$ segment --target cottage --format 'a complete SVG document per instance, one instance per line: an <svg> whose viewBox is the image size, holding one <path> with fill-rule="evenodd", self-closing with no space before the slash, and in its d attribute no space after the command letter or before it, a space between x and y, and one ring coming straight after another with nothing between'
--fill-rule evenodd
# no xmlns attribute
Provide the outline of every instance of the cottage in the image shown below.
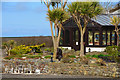
<svg viewBox="0 0 120 80"><path fill-rule="evenodd" d="M119 16L120 18L120 14L119 13L115 14L114 12L114 14L110 13L112 14L107 15L109 14L103 14L96 16L96 19L94 18L93 17L87 26L86 31L84 35L84 42L85 48L85 52L88 52L90 48L91 51L105 51L103 50L107 47L106 46L116 45L117 43L117 36L114 30L115 26L110 23L110 17L117 16ZM80 50L80 32L77 26L77 25L72 17L70 19L66 20L63 24L64 30L61 31L60 46L64 47L65 49L66 47L70 49ZM118 27L120 28L120 23ZM119 31L119 36L120 36L120 32ZM119 38L120 41L120 37Z"/></svg>

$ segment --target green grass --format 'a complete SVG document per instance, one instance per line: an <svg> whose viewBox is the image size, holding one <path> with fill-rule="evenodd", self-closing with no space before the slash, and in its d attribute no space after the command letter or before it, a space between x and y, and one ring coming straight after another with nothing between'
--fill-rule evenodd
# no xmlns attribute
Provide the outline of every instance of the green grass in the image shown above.
<svg viewBox="0 0 120 80"><path fill-rule="evenodd" d="M3 59L10 59L8 60L13 59L14 59L14 56L8 56Z"/></svg>
<svg viewBox="0 0 120 80"><path fill-rule="evenodd" d="M72 58L76 58L76 56L75 55L71 55L68 57Z"/></svg>
<svg viewBox="0 0 120 80"><path fill-rule="evenodd" d="M106 57L111 55L109 55L100 54L98 55L86 55L87 59L88 57L99 58L99 57L97 56Z"/></svg>
<svg viewBox="0 0 120 80"><path fill-rule="evenodd" d="M48 55L43 58L51 58L51 55Z"/></svg>
<svg viewBox="0 0 120 80"><path fill-rule="evenodd" d="M41 58L41 55L10 55L12 56L8 56L3 59L9 59L20 58L24 57L29 58Z"/></svg>
<svg viewBox="0 0 120 80"><path fill-rule="evenodd" d="M41 55L27 55L29 56L25 56L28 58L41 58Z"/></svg>

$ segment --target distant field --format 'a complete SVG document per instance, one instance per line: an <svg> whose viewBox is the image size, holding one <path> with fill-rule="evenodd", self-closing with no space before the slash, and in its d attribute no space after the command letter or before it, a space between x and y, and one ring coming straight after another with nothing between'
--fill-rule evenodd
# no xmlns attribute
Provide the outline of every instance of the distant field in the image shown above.
<svg viewBox="0 0 120 80"><path fill-rule="evenodd" d="M53 43L52 43L52 37L51 36L38 36L38 37L0 37L0 40L2 38L2 42L5 42L9 40L13 40L17 42L17 45L25 44L24 45L36 45L37 44L39 45L39 44L46 43L46 47L52 47L53 46ZM0 41L1 41L1 40Z"/></svg>

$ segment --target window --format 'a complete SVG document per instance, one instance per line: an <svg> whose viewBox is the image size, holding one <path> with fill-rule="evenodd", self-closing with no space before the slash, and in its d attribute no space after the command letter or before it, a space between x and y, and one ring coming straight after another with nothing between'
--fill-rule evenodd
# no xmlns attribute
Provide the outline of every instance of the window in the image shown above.
<svg viewBox="0 0 120 80"><path fill-rule="evenodd" d="M110 31L107 31L107 45L110 45Z"/></svg>
<svg viewBox="0 0 120 80"><path fill-rule="evenodd" d="M99 45L99 32L98 31L94 33L94 43L95 45Z"/></svg>
<svg viewBox="0 0 120 80"><path fill-rule="evenodd" d="M77 29L75 33L76 37L76 42L80 41L79 40L79 33Z"/></svg>
<svg viewBox="0 0 120 80"><path fill-rule="evenodd" d="M69 44L70 42L69 36L70 36L69 30L65 30L65 44Z"/></svg>
<svg viewBox="0 0 120 80"><path fill-rule="evenodd" d="M106 45L106 31L103 31L103 45Z"/></svg>
<svg viewBox="0 0 120 80"><path fill-rule="evenodd" d="M116 44L115 43L115 33L116 32L112 31L112 45Z"/></svg>
<svg viewBox="0 0 120 80"><path fill-rule="evenodd" d="M87 32L89 33L88 38L89 36L89 43L87 44L92 45L93 45L93 32L91 31Z"/></svg>
<svg viewBox="0 0 120 80"><path fill-rule="evenodd" d="M78 45L79 38L79 34L78 30L76 30L75 34L76 38L75 36L76 40L75 38L76 42L76 45Z"/></svg>

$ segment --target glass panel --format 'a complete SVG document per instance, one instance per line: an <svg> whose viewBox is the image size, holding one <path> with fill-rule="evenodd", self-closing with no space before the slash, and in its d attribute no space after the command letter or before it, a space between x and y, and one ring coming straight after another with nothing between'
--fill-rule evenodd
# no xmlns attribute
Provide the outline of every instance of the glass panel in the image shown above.
<svg viewBox="0 0 120 80"><path fill-rule="evenodd" d="M116 32L112 31L112 45L116 44L115 43L115 33Z"/></svg>
<svg viewBox="0 0 120 80"><path fill-rule="evenodd" d="M94 33L94 43L95 45L99 45L99 32L98 31Z"/></svg>
<svg viewBox="0 0 120 80"><path fill-rule="evenodd" d="M92 31L87 32L89 33L88 38L89 36L89 43L87 44L92 45L93 45L93 39L92 41L93 35Z"/></svg>
<svg viewBox="0 0 120 80"><path fill-rule="evenodd" d="M60 45L63 45L63 30L61 30L60 41Z"/></svg>
<svg viewBox="0 0 120 80"><path fill-rule="evenodd" d="M69 38L70 34L69 36L69 30L65 30L65 44L69 44L70 40L69 42L70 39Z"/></svg>
<svg viewBox="0 0 120 80"><path fill-rule="evenodd" d="M106 31L103 31L103 45L106 45Z"/></svg>
<svg viewBox="0 0 120 80"><path fill-rule="evenodd" d="M110 45L110 31L107 31L107 45Z"/></svg>
<svg viewBox="0 0 120 80"><path fill-rule="evenodd" d="M76 42L80 41L79 40L79 34L77 29L75 33L76 35Z"/></svg>

